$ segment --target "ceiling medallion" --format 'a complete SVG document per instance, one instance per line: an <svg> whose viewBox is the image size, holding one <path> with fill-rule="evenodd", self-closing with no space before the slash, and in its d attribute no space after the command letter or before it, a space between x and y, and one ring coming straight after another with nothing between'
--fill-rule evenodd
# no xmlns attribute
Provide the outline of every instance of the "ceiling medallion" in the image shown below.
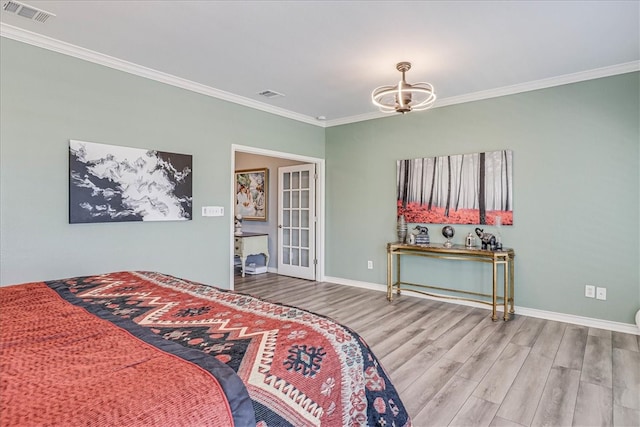
<svg viewBox="0 0 640 427"><path fill-rule="evenodd" d="M395 86L381 86L375 89L372 93L372 101L382 112L389 113L398 112L403 114L412 111L418 111L425 110L431 107L436 99L435 90L431 84L422 82L413 84L408 84L405 79L405 74L411 67L411 63L407 62L400 62L396 65L396 69L402 73L402 78Z"/></svg>

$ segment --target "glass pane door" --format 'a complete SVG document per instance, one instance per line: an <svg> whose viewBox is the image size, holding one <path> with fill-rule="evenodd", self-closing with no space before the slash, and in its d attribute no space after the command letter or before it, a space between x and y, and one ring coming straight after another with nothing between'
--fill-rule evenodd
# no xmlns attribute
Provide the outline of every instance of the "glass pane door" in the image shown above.
<svg viewBox="0 0 640 427"><path fill-rule="evenodd" d="M279 208L278 273L286 275L314 280L315 274L315 165L310 164L279 168Z"/></svg>

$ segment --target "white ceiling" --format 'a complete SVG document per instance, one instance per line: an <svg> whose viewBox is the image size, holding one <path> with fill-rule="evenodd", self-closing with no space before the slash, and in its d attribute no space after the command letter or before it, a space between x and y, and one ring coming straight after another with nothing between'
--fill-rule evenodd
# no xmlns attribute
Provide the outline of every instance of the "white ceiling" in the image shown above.
<svg viewBox="0 0 640 427"><path fill-rule="evenodd" d="M408 83L424 81L434 84L438 97L435 107L640 69L640 1L226 1L47 1L25 0L26 4L56 14L43 24L2 11L2 35L67 53L236 102L319 125L331 125L378 117L369 96L376 86L394 84L401 75L394 69L397 61L411 61L414 67L406 74ZM257 95L265 89L283 93L284 97L269 99ZM326 116L326 122L316 121L317 116Z"/></svg>

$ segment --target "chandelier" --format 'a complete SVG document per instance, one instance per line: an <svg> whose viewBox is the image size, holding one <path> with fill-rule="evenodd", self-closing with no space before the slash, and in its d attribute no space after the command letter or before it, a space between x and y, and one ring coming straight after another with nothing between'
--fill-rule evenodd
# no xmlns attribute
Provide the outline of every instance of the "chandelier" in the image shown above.
<svg viewBox="0 0 640 427"><path fill-rule="evenodd" d="M408 84L405 79L405 74L411 67L411 63L407 62L400 62L396 65L396 69L402 73L402 78L397 85L391 86L381 86L375 89L372 93L372 101L382 112L389 113L398 112L403 114L407 112L425 110L431 107L436 99L435 91L432 85L424 82L412 84Z"/></svg>

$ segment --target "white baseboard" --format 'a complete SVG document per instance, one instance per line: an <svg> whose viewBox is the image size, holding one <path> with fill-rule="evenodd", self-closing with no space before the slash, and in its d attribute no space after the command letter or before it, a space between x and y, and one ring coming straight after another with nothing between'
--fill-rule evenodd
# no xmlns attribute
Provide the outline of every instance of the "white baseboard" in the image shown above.
<svg viewBox="0 0 640 427"><path fill-rule="evenodd" d="M521 315L555 321L625 333L636 335L640 335L640 328L633 324L598 319L568 314L548 311L518 306L516 304L515 309L516 315ZM323 280L328 282L383 292L386 292L386 286L379 284L368 282L358 281L336 277L326 276ZM470 301L454 300L434 297L418 293L412 292L408 295L415 297L436 300L461 305L469 306L486 309L490 309L487 305ZM501 307L497 307L498 311L503 311Z"/></svg>

